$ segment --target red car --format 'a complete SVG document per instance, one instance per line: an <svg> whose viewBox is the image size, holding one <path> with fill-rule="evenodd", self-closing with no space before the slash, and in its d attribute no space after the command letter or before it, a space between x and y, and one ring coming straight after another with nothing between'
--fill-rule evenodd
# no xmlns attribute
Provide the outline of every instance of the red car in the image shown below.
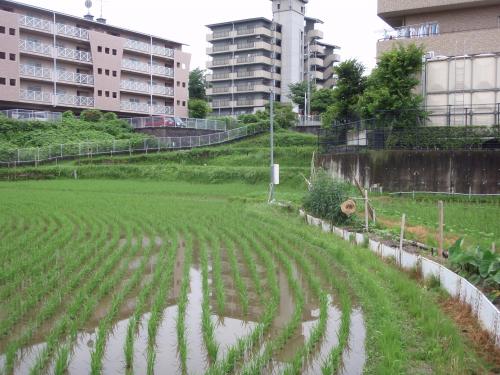
<svg viewBox="0 0 500 375"><path fill-rule="evenodd" d="M152 117L145 119L144 126L145 127L184 127L184 124L181 119L173 117L161 116L154 116L156 117Z"/></svg>

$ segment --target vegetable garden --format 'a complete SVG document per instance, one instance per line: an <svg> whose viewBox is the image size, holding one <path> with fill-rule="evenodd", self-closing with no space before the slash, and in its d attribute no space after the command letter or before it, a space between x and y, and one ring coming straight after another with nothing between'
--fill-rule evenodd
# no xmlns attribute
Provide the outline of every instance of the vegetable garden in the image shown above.
<svg viewBox="0 0 500 375"><path fill-rule="evenodd" d="M114 373L135 374L171 373L188 374L403 374L456 374L487 373L499 364L483 355L455 323L439 307L443 292L431 285L422 288L413 277L382 261L366 249L353 246L301 223L295 213L263 204L266 185L224 184L210 185L139 180L114 181L89 179L0 183L0 297L0 374L110 374Z"/></svg>

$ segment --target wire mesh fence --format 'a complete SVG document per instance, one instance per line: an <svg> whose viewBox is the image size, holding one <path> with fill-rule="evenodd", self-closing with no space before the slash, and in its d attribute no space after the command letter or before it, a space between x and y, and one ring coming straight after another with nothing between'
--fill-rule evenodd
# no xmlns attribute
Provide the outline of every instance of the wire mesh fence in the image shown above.
<svg viewBox="0 0 500 375"><path fill-rule="evenodd" d="M168 127L185 128L201 130L205 130L224 131L228 130L228 126L226 120L210 119L205 119L185 118L165 116L152 116L150 117L136 117L123 119L126 121L135 129L139 129L161 127Z"/></svg>
<svg viewBox="0 0 500 375"><path fill-rule="evenodd" d="M246 126L239 128L211 134L198 136L170 137L166 137L150 138L138 141L126 140L117 140L98 142L84 142L69 144L53 145L35 148L28 148L5 150L0 150L0 165L4 167L13 167L21 165L32 164L37 165L41 163L66 159L72 159L84 157L90 157L102 155L113 155L139 153L158 152L171 150L197 148L219 144L239 139L262 132L260 128L253 126Z"/></svg>

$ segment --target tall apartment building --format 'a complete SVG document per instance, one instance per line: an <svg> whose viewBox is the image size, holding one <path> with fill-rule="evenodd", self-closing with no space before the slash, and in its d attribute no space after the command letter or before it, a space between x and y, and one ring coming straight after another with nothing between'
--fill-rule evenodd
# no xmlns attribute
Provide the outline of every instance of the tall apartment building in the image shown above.
<svg viewBox="0 0 500 375"><path fill-rule="evenodd" d="M385 32L377 44L378 55L400 44L416 43L423 46L426 53L421 88L427 106L440 115L431 117L436 125L447 125L454 124L456 119L458 124L477 124L490 125L497 121L495 113L500 101L500 0L428 0L424 1L404 0L378 0L378 15L393 28Z"/></svg>
<svg viewBox="0 0 500 375"><path fill-rule="evenodd" d="M323 33L314 27L322 21L305 17L307 0L272 0L273 20L265 18L254 18L207 25L211 31L206 38L211 44L206 53L212 58L206 65L212 72L207 78L210 85L207 94L209 96L214 113L222 115L249 113L264 109L269 100L273 82L276 101L289 102L289 84L300 82L309 77L321 87L333 87L334 81L332 66L341 58L334 52L339 47L322 43Z"/></svg>
<svg viewBox="0 0 500 375"><path fill-rule="evenodd" d="M70 109L78 112L84 109L97 109L116 112L121 115L173 115L181 117L187 116L188 87L190 54L183 52L181 43L109 25L102 17L95 20L89 15L81 18L8 0L0 0L0 108L18 108L61 111Z"/></svg>

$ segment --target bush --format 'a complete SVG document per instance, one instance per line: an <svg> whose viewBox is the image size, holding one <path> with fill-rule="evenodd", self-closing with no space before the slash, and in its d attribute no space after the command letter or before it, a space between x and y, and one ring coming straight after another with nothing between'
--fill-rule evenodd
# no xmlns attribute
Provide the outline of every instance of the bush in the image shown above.
<svg viewBox="0 0 500 375"><path fill-rule="evenodd" d="M75 119L75 117L74 113L70 110L67 110L69 111L65 111L62 115L62 118L65 119Z"/></svg>
<svg viewBox="0 0 500 375"><path fill-rule="evenodd" d="M341 205L349 198L350 186L346 183L342 181L333 179L324 171L320 171L312 182L312 186L308 193L303 200L303 206L306 211L317 217L327 220L335 225L341 225L350 224L354 221L353 217L348 216L342 212Z"/></svg>
<svg viewBox="0 0 500 375"><path fill-rule="evenodd" d="M238 120L244 124L254 124L258 122L259 120L258 116L255 114L243 114L238 116Z"/></svg>
<svg viewBox="0 0 500 375"><path fill-rule="evenodd" d="M106 112L102 117L102 119L106 121L110 121L117 120L118 118L118 116L113 112Z"/></svg>
<svg viewBox="0 0 500 375"><path fill-rule="evenodd" d="M90 122L98 122L102 120L103 116L101 111L99 110L92 109L90 110L85 110L81 112L80 118L85 121Z"/></svg>

